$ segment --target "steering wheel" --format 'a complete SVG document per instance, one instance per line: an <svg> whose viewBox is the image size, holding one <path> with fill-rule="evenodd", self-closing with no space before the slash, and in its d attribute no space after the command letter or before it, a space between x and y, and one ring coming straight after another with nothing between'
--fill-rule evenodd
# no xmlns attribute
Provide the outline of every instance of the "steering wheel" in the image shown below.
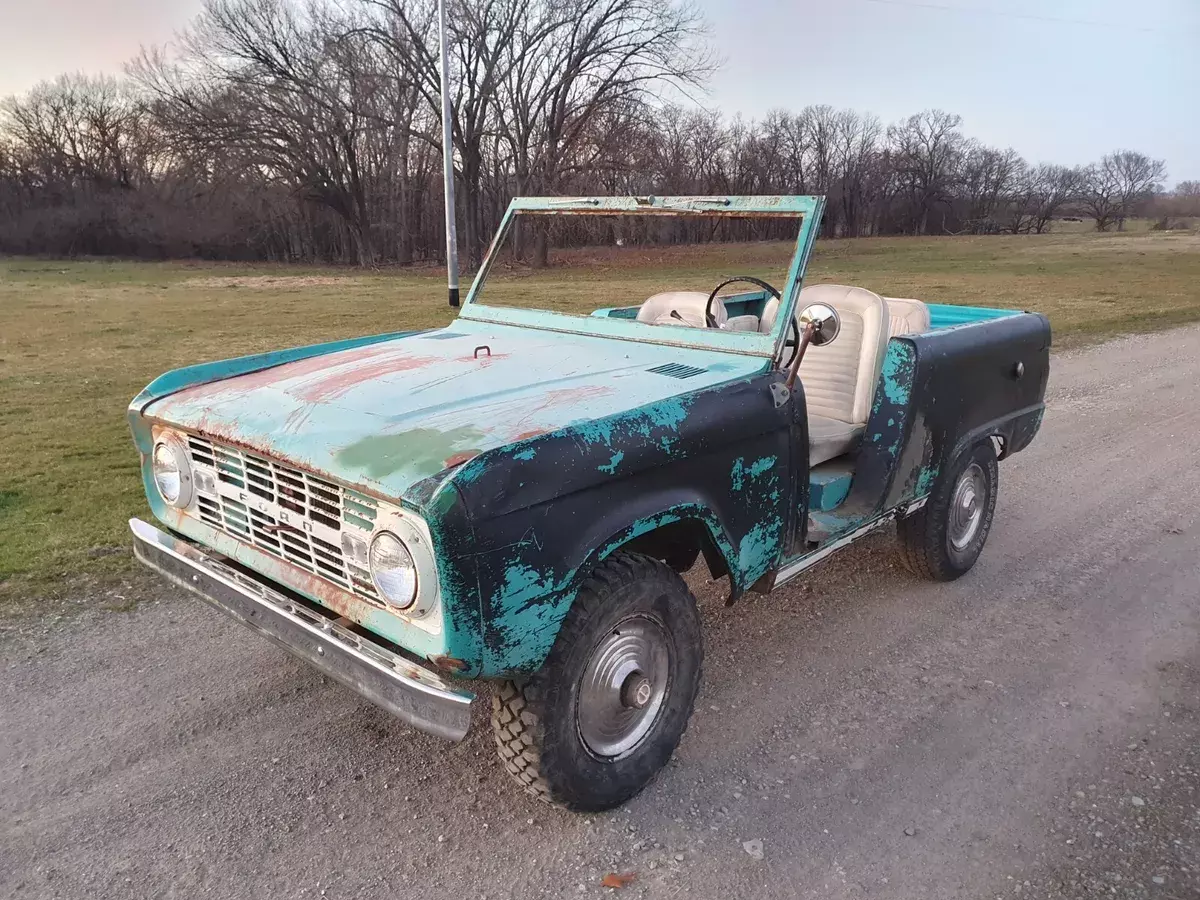
<svg viewBox="0 0 1200 900"><path fill-rule="evenodd" d="M718 324L712 312L713 304L719 292L725 287L731 284L743 282L755 285L766 291L777 301L781 300L781 294L777 289L762 279L751 276L733 276L723 281L714 288L707 299L705 310L705 320L708 328L717 328ZM784 370L789 369L798 351L800 340L800 333L795 317L792 317L789 326L790 333L784 344L784 349L791 348L791 353L788 357L786 364L780 365Z"/></svg>

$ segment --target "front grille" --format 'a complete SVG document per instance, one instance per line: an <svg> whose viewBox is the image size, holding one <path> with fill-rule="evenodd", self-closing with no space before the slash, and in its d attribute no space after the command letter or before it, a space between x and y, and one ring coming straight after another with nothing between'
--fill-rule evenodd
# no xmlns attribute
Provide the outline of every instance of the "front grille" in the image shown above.
<svg viewBox="0 0 1200 900"><path fill-rule="evenodd" d="M375 603L380 602L369 573L367 551L379 504L373 499L277 461L195 435L188 435L187 442L194 469L195 500L192 510L201 521Z"/></svg>

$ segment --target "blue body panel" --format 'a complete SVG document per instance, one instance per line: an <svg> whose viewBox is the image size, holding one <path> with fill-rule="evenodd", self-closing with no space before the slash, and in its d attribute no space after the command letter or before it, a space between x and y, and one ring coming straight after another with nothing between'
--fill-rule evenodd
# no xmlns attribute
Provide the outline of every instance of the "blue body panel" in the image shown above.
<svg viewBox="0 0 1200 900"><path fill-rule="evenodd" d="M822 511L831 511L843 502L848 494L853 480L853 465L843 459L828 461L811 469L809 475L809 510Z"/></svg>
<svg viewBox="0 0 1200 900"><path fill-rule="evenodd" d="M980 307L965 306L946 304L928 304L931 316L931 330L935 330L1014 316L1022 315L1022 311Z"/></svg>

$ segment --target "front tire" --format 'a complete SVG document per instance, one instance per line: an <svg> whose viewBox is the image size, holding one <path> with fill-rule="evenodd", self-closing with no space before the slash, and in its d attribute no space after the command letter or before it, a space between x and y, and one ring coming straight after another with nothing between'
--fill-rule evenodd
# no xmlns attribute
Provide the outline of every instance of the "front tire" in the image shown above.
<svg viewBox="0 0 1200 900"><path fill-rule="evenodd" d="M990 440L977 445L961 457L945 478L940 479L928 501L920 510L897 522L900 560L913 575L938 581L953 581L970 570L978 558L987 539L993 519L998 485L998 465L994 446Z"/></svg>
<svg viewBox="0 0 1200 900"><path fill-rule="evenodd" d="M542 800L579 811L599 811L617 807L641 791L670 758L687 727L701 679L702 651L701 625L694 598L680 577L663 563L640 554L618 552L598 566L581 587L542 669L528 680L502 682L493 697L492 723L498 752L507 770L527 791Z"/></svg>

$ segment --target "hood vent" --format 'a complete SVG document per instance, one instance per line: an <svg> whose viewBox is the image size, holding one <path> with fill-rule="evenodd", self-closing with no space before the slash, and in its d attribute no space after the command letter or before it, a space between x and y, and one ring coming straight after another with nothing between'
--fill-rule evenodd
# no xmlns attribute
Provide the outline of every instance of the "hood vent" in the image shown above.
<svg viewBox="0 0 1200 900"><path fill-rule="evenodd" d="M676 363L668 363L648 369L648 372L678 379L686 379L707 372L707 369Z"/></svg>

